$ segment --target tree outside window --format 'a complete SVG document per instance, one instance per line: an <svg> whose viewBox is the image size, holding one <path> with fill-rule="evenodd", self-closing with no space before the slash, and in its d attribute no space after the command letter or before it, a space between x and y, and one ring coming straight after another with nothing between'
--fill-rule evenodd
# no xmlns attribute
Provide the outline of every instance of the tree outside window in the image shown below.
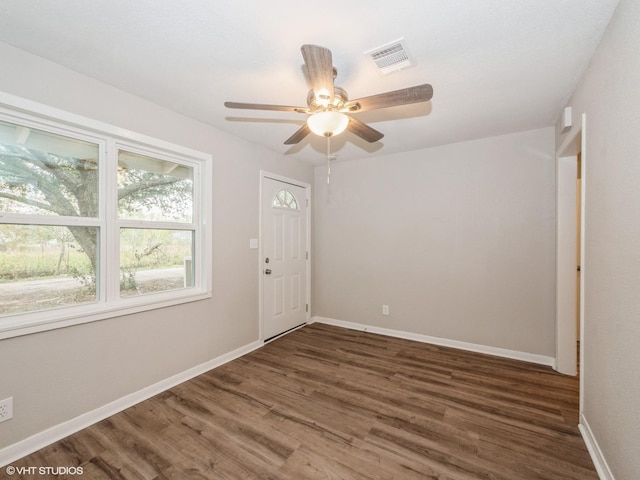
<svg viewBox="0 0 640 480"><path fill-rule="evenodd" d="M118 300L99 296L117 289L100 289L101 281L119 285L118 299L188 288L194 284L193 257L199 225L194 220L194 166L177 158L137 151L135 145L117 147L117 168L109 168L100 142L78 136L72 136L7 121L0 121L0 316L92 303Z"/></svg>

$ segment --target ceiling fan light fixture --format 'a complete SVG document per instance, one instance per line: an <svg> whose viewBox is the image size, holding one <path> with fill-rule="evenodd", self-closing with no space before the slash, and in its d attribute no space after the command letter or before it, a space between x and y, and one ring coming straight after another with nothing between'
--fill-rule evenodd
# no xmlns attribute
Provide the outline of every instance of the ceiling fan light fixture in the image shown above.
<svg viewBox="0 0 640 480"><path fill-rule="evenodd" d="M307 118L307 124L310 130L316 135L328 137L337 135L343 132L347 128L349 121L349 117L342 113L335 111L328 110L312 114Z"/></svg>

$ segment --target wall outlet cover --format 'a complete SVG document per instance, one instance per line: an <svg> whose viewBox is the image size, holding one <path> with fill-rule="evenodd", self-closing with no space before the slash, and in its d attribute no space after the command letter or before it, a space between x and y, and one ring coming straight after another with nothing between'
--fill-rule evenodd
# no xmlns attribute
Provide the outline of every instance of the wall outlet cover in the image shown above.
<svg viewBox="0 0 640 480"><path fill-rule="evenodd" d="M13 396L8 398L0 401L0 422L2 422L13 418Z"/></svg>

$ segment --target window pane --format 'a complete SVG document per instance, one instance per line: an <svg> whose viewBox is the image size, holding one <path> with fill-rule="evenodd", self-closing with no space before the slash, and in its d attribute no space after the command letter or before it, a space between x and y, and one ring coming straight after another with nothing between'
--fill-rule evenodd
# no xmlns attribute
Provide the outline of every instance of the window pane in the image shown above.
<svg viewBox="0 0 640 480"><path fill-rule="evenodd" d="M0 211L10 213L91 217L98 217L98 145L18 125L0 121Z"/></svg>
<svg viewBox="0 0 640 480"><path fill-rule="evenodd" d="M191 222L193 217L193 168L177 163L123 151L118 152L118 209L120 218L155 221L168 221Z"/></svg>
<svg viewBox="0 0 640 480"><path fill-rule="evenodd" d="M194 232L190 230L169 230L122 228L120 232L120 297L127 297L150 293L186 288L193 286L194 270L192 262L193 254Z"/></svg>
<svg viewBox="0 0 640 480"><path fill-rule="evenodd" d="M273 200L272 206L276 208L287 208L292 209L299 210L298 204L293 194L287 190L282 190L278 191Z"/></svg>
<svg viewBox="0 0 640 480"><path fill-rule="evenodd" d="M0 229L0 315L5 315L97 301L95 274L97 262L98 227L74 227L1 224Z"/></svg>

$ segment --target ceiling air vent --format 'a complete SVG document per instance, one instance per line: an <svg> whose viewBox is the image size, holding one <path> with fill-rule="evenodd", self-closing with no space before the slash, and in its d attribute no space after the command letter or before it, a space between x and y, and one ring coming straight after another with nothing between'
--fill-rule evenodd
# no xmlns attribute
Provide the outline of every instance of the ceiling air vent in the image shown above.
<svg viewBox="0 0 640 480"><path fill-rule="evenodd" d="M406 47L404 39L403 38L365 52L365 55L371 58L382 73L386 74L415 66L415 64Z"/></svg>

